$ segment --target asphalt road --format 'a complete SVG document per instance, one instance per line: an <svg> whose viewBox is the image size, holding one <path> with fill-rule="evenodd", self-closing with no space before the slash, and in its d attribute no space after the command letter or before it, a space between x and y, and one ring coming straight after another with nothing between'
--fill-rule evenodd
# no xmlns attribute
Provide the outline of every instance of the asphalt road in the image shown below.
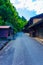
<svg viewBox="0 0 43 65"><path fill-rule="evenodd" d="M9 43L1 52L0 50L0 65L43 65L43 45L40 44L40 43L33 39L27 36L23 33L18 33L15 40L13 40L10 42Z"/></svg>

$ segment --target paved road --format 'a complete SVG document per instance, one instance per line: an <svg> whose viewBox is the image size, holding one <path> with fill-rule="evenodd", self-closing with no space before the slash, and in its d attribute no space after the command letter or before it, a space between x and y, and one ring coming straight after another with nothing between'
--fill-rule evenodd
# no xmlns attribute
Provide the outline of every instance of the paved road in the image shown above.
<svg viewBox="0 0 43 65"><path fill-rule="evenodd" d="M17 37L16 39L11 41L1 52L0 50L0 65L43 65L43 45L40 44L40 43L33 39L27 36L23 33L19 33L18 32Z"/></svg>

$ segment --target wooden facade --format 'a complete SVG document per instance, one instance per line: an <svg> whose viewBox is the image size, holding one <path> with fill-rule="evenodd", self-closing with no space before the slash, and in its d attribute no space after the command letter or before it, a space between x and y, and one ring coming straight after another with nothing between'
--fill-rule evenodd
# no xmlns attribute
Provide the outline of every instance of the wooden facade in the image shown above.
<svg viewBox="0 0 43 65"><path fill-rule="evenodd" d="M13 35L13 29L9 26L0 26L0 38L4 38L11 39L11 38Z"/></svg>
<svg viewBox="0 0 43 65"><path fill-rule="evenodd" d="M40 38L43 38L43 13L33 17L34 17L30 18L29 22L27 24L24 30L26 30L27 33L29 33L31 37L40 37ZM29 25L28 25L29 24ZM27 25L28 25L28 26Z"/></svg>
<svg viewBox="0 0 43 65"><path fill-rule="evenodd" d="M29 29L30 36L34 37L38 37L43 38L43 20L42 20L38 22L37 23L30 26Z"/></svg>

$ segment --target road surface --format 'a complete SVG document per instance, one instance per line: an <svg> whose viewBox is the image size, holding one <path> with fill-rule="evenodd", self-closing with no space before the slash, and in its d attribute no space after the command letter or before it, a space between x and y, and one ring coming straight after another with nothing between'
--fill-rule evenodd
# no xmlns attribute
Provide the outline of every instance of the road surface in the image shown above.
<svg viewBox="0 0 43 65"><path fill-rule="evenodd" d="M13 40L5 47L4 48L1 52L0 50L0 65L43 65L43 45L40 44L40 43L33 39L27 36L23 33L18 33L17 36L18 37L14 40Z"/></svg>

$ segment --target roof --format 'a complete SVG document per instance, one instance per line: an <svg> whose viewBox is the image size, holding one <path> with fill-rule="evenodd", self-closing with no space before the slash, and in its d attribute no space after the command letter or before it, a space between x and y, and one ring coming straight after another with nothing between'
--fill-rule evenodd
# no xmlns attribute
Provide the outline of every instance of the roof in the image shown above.
<svg viewBox="0 0 43 65"><path fill-rule="evenodd" d="M30 28L43 22L43 20L40 21L29 26L28 28Z"/></svg>
<svg viewBox="0 0 43 65"><path fill-rule="evenodd" d="M43 18L43 13L38 15L37 15L31 18L32 19L39 18Z"/></svg>
<svg viewBox="0 0 43 65"><path fill-rule="evenodd" d="M0 26L0 28L10 28L10 26Z"/></svg>

